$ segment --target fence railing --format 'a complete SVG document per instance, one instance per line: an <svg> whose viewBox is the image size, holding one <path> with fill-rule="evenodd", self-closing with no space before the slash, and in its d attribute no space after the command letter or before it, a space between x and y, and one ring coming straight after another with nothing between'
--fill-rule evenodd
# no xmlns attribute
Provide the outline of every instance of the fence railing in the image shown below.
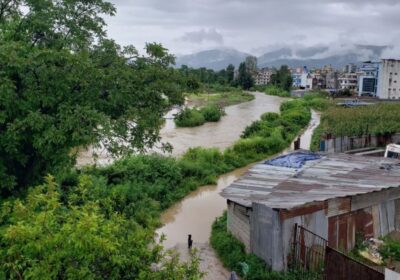
<svg viewBox="0 0 400 280"><path fill-rule="evenodd" d="M370 267L353 259L346 255L332 248L327 246L326 249L325 274L325 280L345 280L349 279L376 280L385 280L385 275L383 271L379 271L375 268Z"/></svg>
<svg viewBox="0 0 400 280"><path fill-rule="evenodd" d="M304 273L304 279L322 279L323 275L325 258L325 249L328 243L326 239L320 236L297 224L295 224L293 237L292 250L289 263L289 269L295 270L299 273Z"/></svg>

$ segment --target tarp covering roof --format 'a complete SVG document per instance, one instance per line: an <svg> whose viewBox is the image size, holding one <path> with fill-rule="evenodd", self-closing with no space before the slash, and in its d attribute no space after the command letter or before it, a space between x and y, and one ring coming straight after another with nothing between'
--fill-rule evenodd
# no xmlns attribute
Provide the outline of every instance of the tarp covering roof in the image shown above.
<svg viewBox="0 0 400 280"><path fill-rule="evenodd" d="M285 155L283 155L273 159L265 161L264 163L268 165L284 167L293 168L301 168L307 161L320 159L321 157L319 154L306 151L299 151L301 152L296 152Z"/></svg>
<svg viewBox="0 0 400 280"><path fill-rule="evenodd" d="M334 198L357 195L381 190L387 188L400 186L400 161L395 159L366 157L343 154L319 154L320 159L305 161L302 167L297 169L260 163L251 168L248 172L222 191L221 196L250 208L253 201L264 204L271 208L278 209L289 209L316 201L323 201Z"/></svg>

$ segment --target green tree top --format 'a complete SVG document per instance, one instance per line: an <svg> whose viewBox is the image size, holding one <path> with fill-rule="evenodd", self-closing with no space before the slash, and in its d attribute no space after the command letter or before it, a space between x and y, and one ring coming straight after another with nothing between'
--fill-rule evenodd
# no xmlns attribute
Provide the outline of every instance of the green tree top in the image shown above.
<svg viewBox="0 0 400 280"><path fill-rule="evenodd" d="M70 168L74 163L74 150L78 147L101 143L112 153L118 155L144 151L159 142L159 130L162 124L162 116L171 105L183 103L183 99L179 75L170 66L175 60L162 45L153 43L146 46L146 55L141 56L132 45L123 49L118 45L105 37L104 22L100 14L114 15L115 9L110 3L100 0L87 1L53 0L27 0L25 1L2 1L0 8L0 155L0 196L4 196L39 182L44 175ZM20 11L23 4L28 10L23 13Z"/></svg>

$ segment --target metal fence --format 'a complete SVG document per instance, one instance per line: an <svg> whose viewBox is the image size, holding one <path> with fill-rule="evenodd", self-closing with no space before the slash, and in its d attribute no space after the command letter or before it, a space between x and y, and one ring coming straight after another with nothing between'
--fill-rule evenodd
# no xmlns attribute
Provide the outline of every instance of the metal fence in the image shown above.
<svg viewBox="0 0 400 280"><path fill-rule="evenodd" d="M303 279L322 279L323 277L325 257L325 249L327 245L327 240L320 236L297 224L295 224L294 230L292 252L290 258L289 265L289 269L294 270L299 273L303 274Z"/></svg>
<svg viewBox="0 0 400 280"><path fill-rule="evenodd" d="M384 273L366 265L357 261L338 251L332 248L327 246L326 248L325 263L325 280L345 280L349 279L376 280L384 280L385 276Z"/></svg>

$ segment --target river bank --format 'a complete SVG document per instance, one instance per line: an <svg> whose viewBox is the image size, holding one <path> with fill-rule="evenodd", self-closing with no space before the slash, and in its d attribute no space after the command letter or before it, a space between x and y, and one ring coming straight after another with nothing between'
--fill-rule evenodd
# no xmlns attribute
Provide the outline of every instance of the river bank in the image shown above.
<svg viewBox="0 0 400 280"><path fill-rule="evenodd" d="M242 132L246 126L259 119L263 113L270 112L279 112L280 104L287 99L273 96L269 96L260 92L253 92L254 100L239 104L226 107L225 110L226 115L218 122L214 123L207 123L199 127L187 128L177 128L174 122L173 115L178 112L178 108L173 109L164 116L165 124L160 133L162 143L170 143L173 147L172 153L162 153L165 155L171 155L175 157L182 155L190 148L200 146L206 148L217 148L221 151L228 147L233 145L236 140L238 140ZM108 152L102 147L94 149L91 147L86 150L81 150L77 159L77 167L95 164L102 166L111 164L114 160ZM153 152L161 152L161 150L154 148Z"/></svg>
<svg viewBox="0 0 400 280"><path fill-rule="evenodd" d="M161 214L161 222L165 225L157 230L158 235L164 234L166 238L163 244L166 248L173 248L179 252L182 256L188 256L186 244L187 235L191 233L195 243L195 247L200 248L201 268L210 274L203 279L224 280L229 273L222 265L216 256L209 244L209 240L211 232L211 226L215 219L221 216L226 207L226 200L219 195L221 191L247 172L255 163L242 168L237 169L219 177L216 185L208 185L201 187L187 195L185 198L168 209ZM308 126L299 137L301 149L309 149L311 142L311 137L315 128L319 125L320 119L320 115L316 112L312 110L312 117ZM290 148L285 151L293 150L293 142Z"/></svg>

